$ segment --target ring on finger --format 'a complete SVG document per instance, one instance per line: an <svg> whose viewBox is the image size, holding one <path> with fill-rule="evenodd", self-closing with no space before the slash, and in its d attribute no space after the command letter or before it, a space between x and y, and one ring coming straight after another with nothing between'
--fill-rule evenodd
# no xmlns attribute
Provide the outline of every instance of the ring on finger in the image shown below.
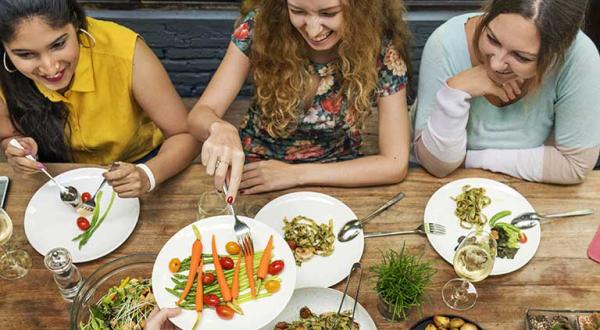
<svg viewBox="0 0 600 330"><path fill-rule="evenodd" d="M215 163L215 168L217 168L222 164L228 165L230 164L226 161L217 160L216 165Z"/></svg>

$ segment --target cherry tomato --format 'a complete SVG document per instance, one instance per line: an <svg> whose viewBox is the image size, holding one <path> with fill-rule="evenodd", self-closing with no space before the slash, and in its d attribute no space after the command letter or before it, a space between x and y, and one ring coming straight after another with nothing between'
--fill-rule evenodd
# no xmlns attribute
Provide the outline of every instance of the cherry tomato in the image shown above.
<svg viewBox="0 0 600 330"><path fill-rule="evenodd" d="M297 247L297 243L295 241L289 240L288 239L287 243L292 251L296 249Z"/></svg>
<svg viewBox="0 0 600 330"><path fill-rule="evenodd" d="M233 260L229 257L223 257L220 259L220 263L223 269L228 270L229 270L234 268L234 264Z"/></svg>
<svg viewBox="0 0 600 330"><path fill-rule="evenodd" d="M76 222L79 229L83 230L87 230L90 226L90 224L87 218L83 217L79 217Z"/></svg>
<svg viewBox="0 0 600 330"><path fill-rule="evenodd" d="M218 305L216 308L216 312L219 317L226 320L229 320L233 318L234 314L235 313L233 309L228 306L224 305Z"/></svg>
<svg viewBox="0 0 600 330"><path fill-rule="evenodd" d="M205 305L215 308L219 305L220 301L219 297L214 294L205 294L203 297L203 301Z"/></svg>
<svg viewBox="0 0 600 330"><path fill-rule="evenodd" d="M527 243L528 239L526 235L523 231L521 231L519 232L518 241L522 244Z"/></svg>
<svg viewBox="0 0 600 330"><path fill-rule="evenodd" d="M215 275L213 273L207 272L202 274L202 283L205 285L209 285L213 283L214 283L215 279Z"/></svg>
<svg viewBox="0 0 600 330"><path fill-rule="evenodd" d="M285 265L283 260L276 260L271 263L268 268L268 273L272 275L276 275L280 273L281 273L284 268Z"/></svg>
<svg viewBox="0 0 600 330"><path fill-rule="evenodd" d="M178 258L174 258L170 260L169 265L169 269L172 273L176 273L180 268L181 267L181 263L179 259Z"/></svg>
<svg viewBox="0 0 600 330"><path fill-rule="evenodd" d="M226 251L231 255L238 255L240 251L240 246L235 242L231 241L226 244Z"/></svg>
<svg viewBox="0 0 600 330"><path fill-rule="evenodd" d="M276 280L270 280L265 283L265 289L270 293L274 293L280 290L280 282Z"/></svg>
<svg viewBox="0 0 600 330"><path fill-rule="evenodd" d="M81 194L81 196L82 202L86 202L91 199L92 196L91 195L89 192L85 192Z"/></svg>

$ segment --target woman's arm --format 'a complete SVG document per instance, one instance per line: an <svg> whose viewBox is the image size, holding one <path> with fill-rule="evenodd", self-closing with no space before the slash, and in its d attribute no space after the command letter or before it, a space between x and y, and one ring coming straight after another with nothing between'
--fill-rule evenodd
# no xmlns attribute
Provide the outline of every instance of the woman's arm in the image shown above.
<svg viewBox="0 0 600 330"><path fill-rule="evenodd" d="M1 96L0 98L0 145L7 159L7 161L17 173L26 174L36 173L43 165L39 162L35 162L25 158L28 155L37 156L38 146L34 139L27 137L23 137L22 134L15 129L11 122L7 106ZM22 150L9 145L9 141L14 138L26 149Z"/></svg>
<svg viewBox="0 0 600 330"><path fill-rule="evenodd" d="M152 172L157 183L161 183L186 168L198 153L200 149L200 145L188 131L186 123L187 111L181 99L174 88L165 70L159 60L143 40L138 38L133 59L133 97L143 110L157 126L166 138L157 156L150 160L146 164ZM115 179L107 173L107 179ZM132 197L126 195L120 197Z"/></svg>
<svg viewBox="0 0 600 330"><path fill-rule="evenodd" d="M378 185L396 183L402 181L406 176L408 169L408 163L410 139L409 122L406 101L406 90L402 89L397 93L380 98L378 103L379 129L379 154L335 163L317 163L292 165L277 161L267 161L248 164L245 168L241 188L248 194L284 189L301 185L320 185L350 187Z"/></svg>
<svg viewBox="0 0 600 330"><path fill-rule="evenodd" d="M239 92L246 80L250 70L250 59L231 41L221 63L206 89L189 115L187 121L191 133L198 139L203 142L201 160L209 175L215 175L215 187L221 190L229 168L230 171L228 198L236 196L240 181L245 158L237 128L225 120L221 119Z"/></svg>

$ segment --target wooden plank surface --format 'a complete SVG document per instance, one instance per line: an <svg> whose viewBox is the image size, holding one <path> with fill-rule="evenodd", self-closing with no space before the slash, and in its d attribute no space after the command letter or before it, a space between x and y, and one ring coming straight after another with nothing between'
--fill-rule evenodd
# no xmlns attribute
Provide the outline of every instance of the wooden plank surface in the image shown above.
<svg viewBox="0 0 600 330"><path fill-rule="evenodd" d="M437 179L418 169L411 169L408 178L401 184L380 187L347 189L335 188L309 187L244 197L246 202L262 205L274 198L291 191L311 190L329 194L343 201L359 216L364 216L399 191L405 192L407 197L367 225L367 231L412 229L422 223L424 208L431 194L447 182L466 177L482 177L494 179L509 185L524 195L536 210L543 211L591 208L596 210L596 215L572 219L543 226L541 243L535 257L522 269L506 275L490 277L476 285L482 295L475 308L460 314L477 321L486 329L524 329L524 313L529 308L586 309L600 309L600 265L587 258L586 250L600 222L600 172L593 172L584 184L566 187L525 182L506 176L475 170L459 170L449 178ZM32 195L46 180L42 175L25 178L14 175L6 163L0 165L0 174L12 177L6 208L15 223L13 241L28 251L33 258L33 268L25 278L14 281L0 280L0 329L67 329L69 322L69 305L62 300L52 279L51 273L44 268L42 257L28 244L23 231L23 218L25 209ZM88 276L101 265L118 257L141 252L157 253L168 238L195 219L198 195L211 187L211 178L206 175L202 166L194 165L180 175L163 184L156 191L141 198L140 220L134 232L124 244L111 254L99 260L78 265L84 276ZM452 313L441 300L440 289L446 281L456 276L452 267L437 255L424 236L413 235L368 239L361 262L366 270L380 261L380 250L399 249L404 242L412 253L422 253L425 259L434 261L437 272L427 294L430 303L426 304L423 311L425 315L437 313ZM409 320L401 323L388 323L378 314L372 274L365 270L359 302L366 307L380 329L406 329L422 316L418 311L411 312ZM58 164L49 166L51 172L60 173L83 165ZM341 290L342 283L334 287Z"/></svg>

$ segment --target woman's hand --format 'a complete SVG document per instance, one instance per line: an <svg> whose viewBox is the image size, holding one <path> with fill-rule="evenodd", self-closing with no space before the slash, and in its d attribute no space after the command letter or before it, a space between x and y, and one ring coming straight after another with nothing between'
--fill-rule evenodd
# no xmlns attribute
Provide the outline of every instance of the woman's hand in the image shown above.
<svg viewBox="0 0 600 330"><path fill-rule="evenodd" d="M20 149L9 144L7 146L5 153L8 162L14 170L16 172L20 174L32 174L45 167L42 163L33 161L26 158L27 155L31 155L35 158L37 156L38 148L37 144L33 138L26 137L15 138L25 149Z"/></svg>
<svg viewBox="0 0 600 330"><path fill-rule="evenodd" d="M447 80L448 87L459 89L469 94L473 97L488 95L496 96L506 103L511 101L519 97L521 93L520 85L524 82L521 80L514 80L498 85L488 76L486 69L483 65L479 65L464 71Z"/></svg>
<svg viewBox="0 0 600 330"><path fill-rule="evenodd" d="M229 186L228 195L226 200L231 203L235 198L240 184L245 158L238 131L233 125L225 122L214 122L210 128L210 137L203 143L201 157L202 163L206 168L207 174L214 175L214 183L217 190L222 191L228 172L229 174L228 182Z"/></svg>
<svg viewBox="0 0 600 330"><path fill-rule="evenodd" d="M298 175L294 172L295 168L294 166L277 160L269 160L246 164L245 164L240 187L244 194L250 194L287 189L299 185L297 179Z"/></svg>
<svg viewBox="0 0 600 330"><path fill-rule="evenodd" d="M149 316L145 323L144 330L174 330L178 328L173 325L168 319L168 318L176 316L181 313L181 308L167 308L160 310L156 306Z"/></svg>
<svg viewBox="0 0 600 330"><path fill-rule="evenodd" d="M113 188L114 191L122 198L127 198L138 197L150 190L150 182L144 171L133 164L119 162L117 169L112 169L103 174L107 181Z"/></svg>

